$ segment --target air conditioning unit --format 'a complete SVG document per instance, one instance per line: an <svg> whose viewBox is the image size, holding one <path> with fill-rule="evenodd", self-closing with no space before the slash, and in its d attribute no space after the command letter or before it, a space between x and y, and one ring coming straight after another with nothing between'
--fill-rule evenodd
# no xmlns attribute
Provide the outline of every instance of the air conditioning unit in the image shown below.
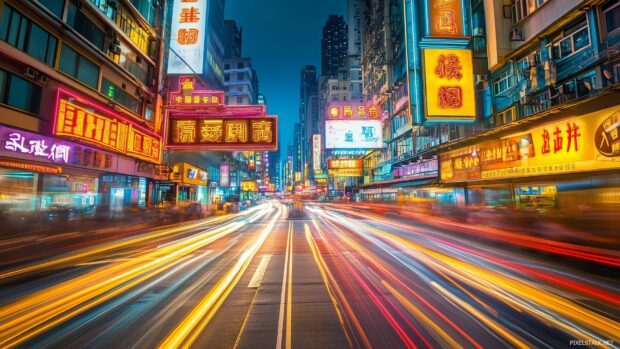
<svg viewBox="0 0 620 349"><path fill-rule="evenodd" d="M488 75L482 75L476 74L475 77L475 84L486 83L488 80Z"/></svg>
<svg viewBox="0 0 620 349"><path fill-rule="evenodd" d="M45 86L47 86L49 82L49 77L45 75L41 74L39 78L39 81Z"/></svg>
<svg viewBox="0 0 620 349"><path fill-rule="evenodd" d="M524 41L523 35L520 29L516 28L509 32L509 37L510 41Z"/></svg>
<svg viewBox="0 0 620 349"><path fill-rule="evenodd" d="M38 71L31 67L27 67L26 71L25 72L26 77L27 77L31 79L36 79L39 73Z"/></svg>

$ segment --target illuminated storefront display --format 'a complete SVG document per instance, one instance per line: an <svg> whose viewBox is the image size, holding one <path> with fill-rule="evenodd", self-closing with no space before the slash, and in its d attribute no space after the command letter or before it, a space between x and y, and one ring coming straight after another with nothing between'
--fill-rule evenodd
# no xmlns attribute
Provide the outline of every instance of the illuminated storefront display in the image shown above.
<svg viewBox="0 0 620 349"><path fill-rule="evenodd" d="M363 167L363 163L361 159L330 159L332 160L328 160L328 169L360 169Z"/></svg>
<svg viewBox="0 0 620 349"><path fill-rule="evenodd" d="M471 50L457 49L427 49L423 49L425 73L426 116L427 120L448 121L455 121L474 120L476 115L472 54Z"/></svg>
<svg viewBox="0 0 620 349"><path fill-rule="evenodd" d="M62 167L58 166L41 165L37 164L33 164L19 160L11 159L0 158L0 167L5 167L23 170L40 173L49 174L62 174Z"/></svg>
<svg viewBox="0 0 620 349"><path fill-rule="evenodd" d="M168 147L173 149L192 150L250 150L277 150L277 117L266 116L264 117L241 117L204 118L200 117L188 118L173 118L169 119L168 142Z"/></svg>
<svg viewBox="0 0 620 349"><path fill-rule="evenodd" d="M58 95L54 134L60 136L65 136L140 159L156 163L161 162L161 138L147 130L131 123L114 113L90 103L81 100L75 96L59 91Z"/></svg>
<svg viewBox="0 0 620 349"><path fill-rule="evenodd" d="M370 105L359 103L355 103L330 103L327 108L328 114L328 119L379 119L381 116L381 111L379 106L374 105Z"/></svg>
<svg viewBox="0 0 620 349"><path fill-rule="evenodd" d="M208 175L207 171L187 163L180 163L174 165L170 177L171 181L189 185L206 186L208 183Z"/></svg>
<svg viewBox="0 0 620 349"><path fill-rule="evenodd" d="M411 177L417 177L431 175L436 176L438 169L438 163L437 159L431 159L423 161L420 162L412 163L405 165L393 170L394 177L406 178Z"/></svg>
<svg viewBox="0 0 620 349"><path fill-rule="evenodd" d="M313 169L315 172L321 170L321 135L319 134L313 134Z"/></svg>
<svg viewBox="0 0 620 349"><path fill-rule="evenodd" d="M168 67L167 74L200 74L203 72L205 57L205 45L207 21L207 0L174 0L171 19L170 45Z"/></svg>
<svg viewBox="0 0 620 349"><path fill-rule="evenodd" d="M440 155L442 181L453 182L472 180L486 180L591 171L620 168L620 135L620 111L611 108L605 110L556 122L533 128L525 132L509 135L498 141L492 141L476 144L469 147L444 153Z"/></svg>
<svg viewBox="0 0 620 349"><path fill-rule="evenodd" d="M169 97L169 103L171 107L187 108L214 106L222 106L224 103L225 95L224 91L199 90L195 90L195 86L196 82L194 77L183 76L179 78L180 91L176 92L170 92Z"/></svg>
<svg viewBox="0 0 620 349"><path fill-rule="evenodd" d="M430 35L440 37L463 37L462 14L462 7L461 0L428 0L428 4L430 19Z"/></svg>
<svg viewBox="0 0 620 349"><path fill-rule="evenodd" d="M230 185L230 167L228 164L222 163L224 164L220 164L219 171L220 177L219 186L222 187L229 187Z"/></svg>
<svg viewBox="0 0 620 349"><path fill-rule="evenodd" d="M338 169L329 169L328 172L329 177L359 177L363 176L363 171L361 168L357 169L353 168L354 169L349 169L342 168Z"/></svg>
<svg viewBox="0 0 620 349"><path fill-rule="evenodd" d="M326 125L325 138L325 149L376 149L383 148L382 128L382 124L380 120L326 120Z"/></svg>

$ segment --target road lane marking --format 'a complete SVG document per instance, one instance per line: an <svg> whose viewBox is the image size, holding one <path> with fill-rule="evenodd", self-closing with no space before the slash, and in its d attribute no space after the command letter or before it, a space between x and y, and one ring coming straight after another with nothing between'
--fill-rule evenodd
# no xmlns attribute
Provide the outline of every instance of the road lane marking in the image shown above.
<svg viewBox="0 0 620 349"><path fill-rule="evenodd" d="M261 260L249 284L248 283L248 288L257 288L259 287L261 283L269 263L272 256L273 255L263 255Z"/></svg>
<svg viewBox="0 0 620 349"><path fill-rule="evenodd" d="M278 349L282 349L283 336L284 324L285 308L288 304L286 301L287 292L289 289L288 278L290 274L288 271L289 265L289 261L292 262L292 242L293 222L289 220L289 225L285 255L285 262L283 276L279 315L277 343L276 348ZM290 349L290 304L287 313L288 317L287 321L286 348ZM289 303L290 301L290 292L289 294Z"/></svg>

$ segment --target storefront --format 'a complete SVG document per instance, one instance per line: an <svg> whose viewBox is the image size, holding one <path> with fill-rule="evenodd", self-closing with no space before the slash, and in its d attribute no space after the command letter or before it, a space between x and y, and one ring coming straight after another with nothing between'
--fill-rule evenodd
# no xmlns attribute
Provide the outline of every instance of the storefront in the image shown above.
<svg viewBox="0 0 620 349"><path fill-rule="evenodd" d="M207 186L208 182L208 172L205 170L187 163L178 163L173 166L172 172L170 175L170 181L175 184L174 193L175 202L180 205L192 203L198 203L202 205L207 205L208 201L208 190ZM166 186L160 186L160 189L169 190L170 188Z"/></svg>
<svg viewBox="0 0 620 349"><path fill-rule="evenodd" d="M550 122L529 127L522 131L504 135L495 140L480 142L440 153L440 181L453 191L456 204L507 206L530 210L546 210L564 207L576 207L582 205L606 205L614 201L619 188L617 171L620 167L620 109L612 107L577 116L557 118ZM588 199L588 195L580 195L588 191L600 199Z"/></svg>
<svg viewBox="0 0 620 349"><path fill-rule="evenodd" d="M241 187L240 200L242 201L249 200L253 201L258 199L259 197L259 185L257 181L249 180L243 180L245 181L241 181Z"/></svg>

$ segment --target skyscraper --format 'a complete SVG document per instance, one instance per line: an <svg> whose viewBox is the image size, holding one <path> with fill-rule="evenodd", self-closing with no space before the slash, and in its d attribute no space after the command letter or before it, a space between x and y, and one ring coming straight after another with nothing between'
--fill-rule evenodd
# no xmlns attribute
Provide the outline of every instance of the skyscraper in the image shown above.
<svg viewBox="0 0 620 349"><path fill-rule="evenodd" d="M344 17L340 15L330 15L323 29L323 35L321 43L321 55L322 75L327 76L336 76L340 68L344 66L345 60L348 54L348 43L347 26L344 20Z"/></svg>
<svg viewBox="0 0 620 349"><path fill-rule="evenodd" d="M301 72L300 95L300 125L301 123L300 135L301 155L300 162L302 165L302 172L305 164L311 159L311 148L310 146L313 132L318 129L318 106L316 102L316 99L318 95L318 89L316 73L316 66L305 66ZM305 174L302 174L302 179L305 179Z"/></svg>

